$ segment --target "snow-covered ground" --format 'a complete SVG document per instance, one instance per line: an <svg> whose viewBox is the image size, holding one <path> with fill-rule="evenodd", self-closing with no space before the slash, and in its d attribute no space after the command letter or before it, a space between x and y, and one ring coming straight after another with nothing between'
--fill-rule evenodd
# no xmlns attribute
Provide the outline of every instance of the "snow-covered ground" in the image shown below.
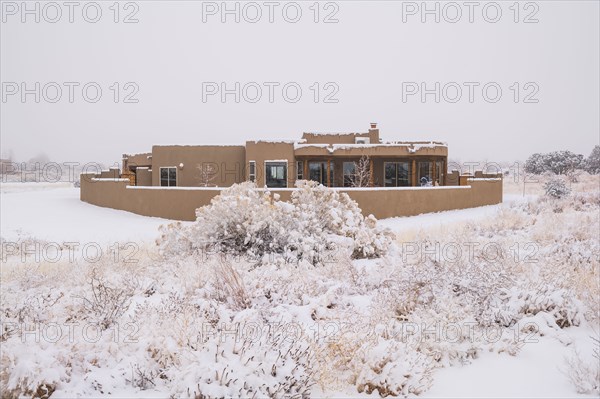
<svg viewBox="0 0 600 399"><path fill-rule="evenodd" d="M572 357L576 348L589 363L595 360L591 356L594 346L590 337L598 337L597 319L592 323L582 322L580 326L561 329L551 334L536 334L530 342L526 342L516 356L495 351L483 352L467 364L435 369L432 386L419 397L537 397L542 398L593 397L598 395L579 395L567 375L566 358ZM66 184L9 183L1 185L1 210L0 235L3 239L3 249L12 251L15 247L4 247L8 243L26 241L58 242L97 243L102 247L131 242L150 248L159 234L158 227L171 221L162 219L145 217L125 212L90 205L79 200L79 189ZM427 235L454 234L468 226L481 224L507 217L511 204L534 202L535 196L524 197L517 194L506 194L504 204L379 221L380 225L391 228L399 241L416 239ZM135 387L114 385L111 396L161 397L170 393L155 387L144 387L138 380ZM85 375L78 375L64 390L58 389L55 396L98 395L98 391L89 391L90 382ZM323 390L318 385L313 388L313 396L340 397L369 396L350 385L337 390ZM15 269L5 267L9 263L13 266L25 265L17 255L7 260L3 254L2 280ZM95 384L110 382L114 376L108 371L94 371ZM19 353L8 353L12 366L3 365L3 374L10 374L21 363L14 361ZM356 261L357 268L368 266L381 269L382 264L374 260ZM369 301L367 297L356 296L353 300L357 309ZM165 357L171 351L173 343L165 342ZM130 380L139 379L128 363ZM117 355L122 361L132 355L124 352ZM105 367L110 363L100 358L96 363ZM597 262L597 252L591 255L592 262ZM287 311L293 314L295 307L290 304ZM46 350L52 353L52 345L45 345ZM300 315L306 310L299 306L297 311ZM78 384L89 387L78 391ZM498 229L502 229L503 222L497 221ZM519 227L510 234L519 235ZM3 301L8 294L2 290ZM592 221L589 226L597 225L597 221ZM40 368L47 364L41 361ZM10 351L18 350L13 346Z"/></svg>
<svg viewBox="0 0 600 399"><path fill-rule="evenodd" d="M30 237L48 241L59 242L75 241L80 242L97 242L103 244L131 241L153 241L158 233L158 226L169 221L164 219L140 216L127 212L94 206L79 200L79 189L68 183L2 183L0 187L1 199L0 203L1 219L1 236L8 241Z"/></svg>

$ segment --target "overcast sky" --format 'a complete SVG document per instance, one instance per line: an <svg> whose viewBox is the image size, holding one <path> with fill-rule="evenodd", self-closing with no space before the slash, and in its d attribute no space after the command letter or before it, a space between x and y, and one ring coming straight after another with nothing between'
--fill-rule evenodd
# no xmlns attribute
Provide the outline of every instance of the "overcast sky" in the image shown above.
<svg viewBox="0 0 600 399"><path fill-rule="evenodd" d="M112 2L81 2L71 9L59 2L49 6L39 2L39 23L35 14L24 14L20 2L2 2L1 51L1 155L13 153L15 160L24 161L44 151L54 161L119 162L121 154L150 151L153 144L237 144L249 139L300 138L303 131L367 131L369 122L378 122L383 140L439 140L447 142L451 159L505 161L524 159L532 153L564 149L588 155L600 138L599 104L599 1L567 1L507 2L427 3L429 9L439 8L439 23L435 14L423 14L421 2L383 1L295 2L228 3L229 9L239 8L239 23L233 14L222 14L222 2L169 2L149 1L120 3L118 16ZM222 102L221 88L230 90ZM239 82L239 104L236 100L236 82ZM22 88L32 90L22 99ZM103 94L95 99L98 86ZM430 90L423 99L421 89Z"/></svg>

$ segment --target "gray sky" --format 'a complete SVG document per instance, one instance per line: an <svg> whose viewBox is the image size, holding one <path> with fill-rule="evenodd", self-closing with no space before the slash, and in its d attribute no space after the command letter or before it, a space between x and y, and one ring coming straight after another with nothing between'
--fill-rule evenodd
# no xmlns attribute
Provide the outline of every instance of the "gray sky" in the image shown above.
<svg viewBox="0 0 600 399"><path fill-rule="evenodd" d="M20 2L2 2L1 51L1 149L3 157L12 149L16 160L26 160L44 151L54 161L115 162L125 153L150 151L152 144L242 144L246 139L299 138L303 131L365 131L370 121L378 122L383 140L446 140L452 159L502 161L523 159L534 152L568 149L587 156L599 139L599 48L599 1L569 1L505 2L475 2L472 10L461 2L427 2L429 9L439 8L440 21L436 23L434 14L422 14L422 2L368 2L364 1L312 2L278 2L274 5L238 3L240 20L237 24L233 15L222 15L222 2L121 2L117 17L111 2L80 2L73 10L73 23L69 23L69 8L58 1L61 16L57 23L48 22L57 16L56 7L39 3L39 24L33 14L23 14ZM209 89L221 89L221 82L234 92L238 81L240 103L229 93L223 103L220 94L209 95ZM40 82L38 104L33 93L21 98L22 82L35 93L35 82ZM103 12L97 23L87 22L95 19L95 3ZM91 102L95 95L95 86L103 91L97 103ZM439 103L435 103L435 82L439 82ZM61 87L62 95L54 104L56 86ZM69 82L73 82L73 103L69 102ZM303 91L298 101L294 102L297 86ZM138 23L122 23L129 14ZM137 103L123 102L137 88L132 97ZM432 90L422 100L421 88ZM303 14L292 24L298 7ZM84 98L82 87L92 82ZM262 89L262 96L257 100L256 86ZM254 24L257 8L263 13ZM273 91L273 102L269 102L269 86ZM495 102L497 87L503 91ZM457 100L457 86L463 95Z"/></svg>

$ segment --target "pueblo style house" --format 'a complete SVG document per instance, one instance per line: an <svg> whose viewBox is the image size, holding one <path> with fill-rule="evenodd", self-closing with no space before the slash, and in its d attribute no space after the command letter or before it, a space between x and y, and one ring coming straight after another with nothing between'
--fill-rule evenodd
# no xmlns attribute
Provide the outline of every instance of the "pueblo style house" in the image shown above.
<svg viewBox="0 0 600 399"><path fill-rule="evenodd" d="M449 181L446 175L448 150L444 142L384 142L375 123L371 123L367 132L357 133L304 133L300 141L248 141L243 145L153 146L151 153L124 155L122 177L128 178L133 186L189 187L225 187L248 180L255 181L258 187L280 188L293 188L296 180L313 180L329 187L401 187L458 185Z"/></svg>
<svg viewBox="0 0 600 399"><path fill-rule="evenodd" d="M206 205L226 187L246 181L255 181L258 190L267 189L283 201L289 201L297 180L312 180L345 193L356 202L365 215L373 214L377 219L496 204L502 202L502 179L500 174L485 174L477 171L473 174L447 173L447 145L440 142L383 142L376 124L372 123L366 133L304 133L302 139L295 141L248 141L243 145L153 146L151 153L123 155L122 171L117 167L98 173L82 173L80 195L82 201L101 206L133 212L138 214L180 220L195 220L195 210Z"/></svg>

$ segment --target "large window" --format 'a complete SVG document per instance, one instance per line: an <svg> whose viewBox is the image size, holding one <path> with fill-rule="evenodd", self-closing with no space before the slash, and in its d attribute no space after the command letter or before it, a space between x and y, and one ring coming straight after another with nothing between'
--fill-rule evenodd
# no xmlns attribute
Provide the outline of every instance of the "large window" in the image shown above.
<svg viewBox="0 0 600 399"><path fill-rule="evenodd" d="M355 177L356 173L356 163L354 162L344 162L343 165L343 183L344 187L350 187L354 186Z"/></svg>
<svg viewBox="0 0 600 399"><path fill-rule="evenodd" d="M409 162L384 162L384 168L385 174L384 185L387 187L393 187L410 186L410 166Z"/></svg>
<svg viewBox="0 0 600 399"><path fill-rule="evenodd" d="M287 188L287 162L265 162L266 182L267 187L274 188Z"/></svg>
<svg viewBox="0 0 600 399"><path fill-rule="evenodd" d="M430 186L434 184L432 184L433 172L433 162L427 161L418 161L417 164L417 184L421 186Z"/></svg>
<svg viewBox="0 0 600 399"><path fill-rule="evenodd" d="M160 185L163 186L167 187L172 186L177 186L176 181L177 169L174 167L161 167L160 170Z"/></svg>
<svg viewBox="0 0 600 399"><path fill-rule="evenodd" d="M310 180L316 181L325 186L328 185L327 173L328 165L328 161L320 161L316 162L309 162L309 176ZM330 162L329 177L329 185L333 186L334 178L334 164Z"/></svg>

